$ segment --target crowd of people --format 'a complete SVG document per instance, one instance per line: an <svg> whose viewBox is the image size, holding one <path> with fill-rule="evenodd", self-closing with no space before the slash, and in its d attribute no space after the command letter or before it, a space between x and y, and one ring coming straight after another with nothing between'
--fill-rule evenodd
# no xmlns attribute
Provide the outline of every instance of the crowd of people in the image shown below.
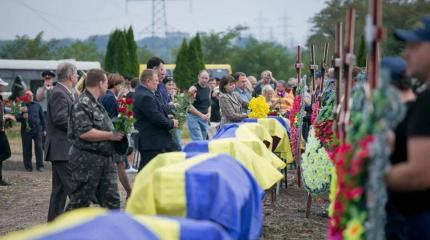
<svg viewBox="0 0 430 240"><path fill-rule="evenodd" d="M44 85L37 90L35 100L31 91L24 91L29 99L17 115L5 113L2 100L0 106L1 119L0 124L0 173L3 160L8 159L11 155L4 124L6 119L21 122L24 168L32 172L32 142L34 142L37 171L44 171L43 159L52 163L52 190L47 221L51 221L64 211L89 206L92 202L113 210L120 207L117 178L129 196L131 188L126 172L138 172L159 153L181 150L181 133L179 121L174 118L175 96L179 92L174 79L166 76L163 59L153 57L147 63L147 69L141 73L140 79L125 78L117 73L107 73L100 69L92 69L87 72L84 84L80 89L75 88L79 77L76 66L67 62L60 64L56 70L43 72ZM415 78L430 86L430 17L422 21L423 28L409 31L396 31L395 36L407 44L402 57L386 57L381 62L381 66L390 71L391 82L400 92L399 96L408 109L405 119L393 131L395 139L391 156L391 167L387 169L386 182L390 193L387 208L388 219L386 229L388 239L430 239L430 178L428 172L430 168L430 124L430 91L428 87L420 93L413 91L411 77ZM194 100L186 119L191 140L205 140L210 138L216 130L228 123L240 122L248 116L248 105L252 98L262 95L272 110L287 118L291 110L297 87L297 79L276 80L269 70L262 71L259 80L240 71L220 78L211 78L208 71L202 69L197 76L197 81L186 92ZM112 120L119 115L117 99L121 97L132 98L136 132L127 137L126 133L115 131ZM310 125L311 97L321 91L321 72L315 74L315 88L305 91L304 100L308 114L304 118L304 140L307 135L306 127ZM130 167L128 141L132 141L141 158L137 169ZM328 83L333 82L333 70L328 70L325 77ZM0 92L8 84L0 79ZM0 174L0 186L8 185ZM66 209L66 197L70 200Z"/></svg>

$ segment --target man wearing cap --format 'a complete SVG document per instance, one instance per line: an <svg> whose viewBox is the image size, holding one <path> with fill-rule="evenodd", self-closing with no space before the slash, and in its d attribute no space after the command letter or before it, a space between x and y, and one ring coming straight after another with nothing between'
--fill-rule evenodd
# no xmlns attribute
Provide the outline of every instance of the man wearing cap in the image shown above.
<svg viewBox="0 0 430 240"><path fill-rule="evenodd" d="M38 88L36 92L36 99L41 105L44 112L46 113L47 109L47 97L48 91L52 89L53 85L53 80L55 77L56 76L54 72L52 71L43 71L41 75L44 81L44 82L43 86Z"/></svg>
<svg viewBox="0 0 430 240"><path fill-rule="evenodd" d="M410 114L411 107L415 101L416 97L412 89L411 79L405 76L406 64L405 60L400 57L385 57L381 62L381 69L388 71L392 85L399 91L401 101L404 103L407 108L407 112L404 119L399 123L395 129L393 129L395 137L393 152L390 157L390 163L394 165L403 162L407 159L407 138L406 134L407 128L407 124ZM408 198L412 197L405 193L393 191L388 191L388 200L386 205L387 221L385 228L386 232L386 239L405 239L405 221L403 215L398 211L401 209L407 204Z"/></svg>
<svg viewBox="0 0 430 240"><path fill-rule="evenodd" d="M400 213L404 215L406 224L405 228L407 239L430 239L430 156L430 88L428 87L430 84L430 16L422 19L422 27L418 29L410 31L400 30L395 31L395 37L402 41L406 42L406 48L403 52L403 56L407 63L406 72L407 76L415 77L426 84L427 88L422 92L418 96L410 111L406 128L407 150L407 157L387 171L386 179L388 188L393 192L403 193L414 197L409 197L401 204Z"/></svg>
<svg viewBox="0 0 430 240"><path fill-rule="evenodd" d="M38 101L42 107L45 119L46 119L47 115L46 116L47 110L47 106L48 92L52 89L53 85L53 80L56 76L54 72L49 70L47 71L43 71L41 75L41 76L44 81L44 82L43 86L39 87L36 92L36 101ZM43 146L45 143L45 139L46 135L44 134L42 137Z"/></svg>
<svg viewBox="0 0 430 240"><path fill-rule="evenodd" d="M4 109L3 99L1 94L4 90L5 87L8 86L8 83L4 81L0 78L0 186L6 186L10 185L10 184L3 180L2 173L2 165L3 161L7 159L11 156L11 152L10 147L7 136L5 132L5 120L8 119L15 121L15 117L14 116L9 114L5 114Z"/></svg>

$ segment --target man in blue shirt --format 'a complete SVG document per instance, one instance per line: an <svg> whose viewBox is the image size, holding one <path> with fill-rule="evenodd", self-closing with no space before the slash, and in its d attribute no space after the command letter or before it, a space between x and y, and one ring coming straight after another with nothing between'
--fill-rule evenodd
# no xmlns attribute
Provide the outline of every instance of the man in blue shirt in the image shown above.
<svg viewBox="0 0 430 240"><path fill-rule="evenodd" d="M248 81L245 73L241 72L236 72L233 77L235 78L236 82L236 87L234 91L238 93L240 98L246 102L248 102L251 100L252 96L246 86L247 82Z"/></svg>
<svg viewBox="0 0 430 240"><path fill-rule="evenodd" d="M40 104L34 101L33 93L29 89L25 93L29 98L31 102L25 104L21 109L22 113L17 116L17 121L21 122L21 131L23 154L23 160L25 169L30 172L32 171L32 141L34 141L36 160L36 167L39 172L43 171L44 167L43 161L42 144L42 134L46 136L46 124L44 115L43 110Z"/></svg>

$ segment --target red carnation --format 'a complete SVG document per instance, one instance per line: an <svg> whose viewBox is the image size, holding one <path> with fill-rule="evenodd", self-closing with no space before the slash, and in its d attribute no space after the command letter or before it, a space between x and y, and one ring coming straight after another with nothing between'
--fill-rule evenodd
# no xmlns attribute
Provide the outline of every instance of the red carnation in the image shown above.
<svg viewBox="0 0 430 240"><path fill-rule="evenodd" d="M119 113L125 113L126 112L126 108L124 107L119 107L118 109Z"/></svg>
<svg viewBox="0 0 430 240"><path fill-rule="evenodd" d="M132 111L128 111L127 114L128 117L132 117L133 116L133 112Z"/></svg>
<svg viewBox="0 0 430 240"><path fill-rule="evenodd" d="M127 98L125 102L127 105L131 105L133 102L132 98Z"/></svg>

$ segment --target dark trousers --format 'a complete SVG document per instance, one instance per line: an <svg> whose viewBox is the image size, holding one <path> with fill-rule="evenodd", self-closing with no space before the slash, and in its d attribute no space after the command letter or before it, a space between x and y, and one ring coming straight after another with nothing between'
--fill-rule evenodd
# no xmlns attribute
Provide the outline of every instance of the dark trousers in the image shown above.
<svg viewBox="0 0 430 240"><path fill-rule="evenodd" d="M9 143L6 135L4 131L0 131L0 182L2 179L2 165L3 161L7 159L11 156L11 152Z"/></svg>
<svg viewBox="0 0 430 240"><path fill-rule="evenodd" d="M70 170L67 166L69 161L52 161L52 190L51 194L48 215L48 222L52 221L59 215L64 212L66 200L67 197L70 193L70 182L71 177Z"/></svg>
<svg viewBox="0 0 430 240"><path fill-rule="evenodd" d="M41 131L31 131L29 132L25 131L21 131L22 143L23 155L23 159L24 165L27 170L32 170L32 143L34 140L36 163L36 167L39 168L44 166L43 163L42 141L42 135Z"/></svg>
<svg viewBox="0 0 430 240"><path fill-rule="evenodd" d="M143 150L139 149L139 150L141 157L138 170L140 171L141 169L145 167L145 165L149 163L154 157L161 153L170 152L175 150L173 149L168 149L150 150Z"/></svg>

